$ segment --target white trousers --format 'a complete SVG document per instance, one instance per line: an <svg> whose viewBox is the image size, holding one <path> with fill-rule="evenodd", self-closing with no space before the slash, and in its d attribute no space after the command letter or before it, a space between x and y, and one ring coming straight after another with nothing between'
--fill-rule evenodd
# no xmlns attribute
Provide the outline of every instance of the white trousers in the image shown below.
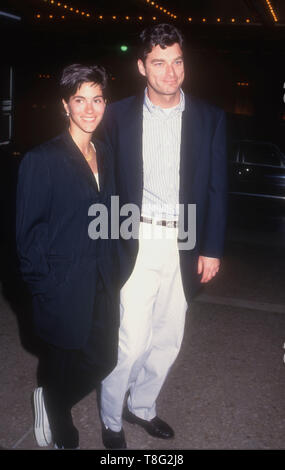
<svg viewBox="0 0 285 470"><path fill-rule="evenodd" d="M122 412L126 393L129 389L128 407L130 411L142 419L151 420L156 414L156 400L171 366L177 357L182 343L187 305L182 285L179 262L179 254L177 244L177 229L164 227L141 222L140 227L138 256L133 272L121 291L120 311L121 317L119 336L119 354L117 366L102 383L101 406L101 416L105 426L115 431L120 431L122 424Z"/></svg>

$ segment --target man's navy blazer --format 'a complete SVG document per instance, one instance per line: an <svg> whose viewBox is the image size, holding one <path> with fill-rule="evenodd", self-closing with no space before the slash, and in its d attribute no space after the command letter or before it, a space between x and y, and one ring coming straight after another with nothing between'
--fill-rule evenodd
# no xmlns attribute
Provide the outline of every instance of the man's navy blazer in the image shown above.
<svg viewBox="0 0 285 470"><path fill-rule="evenodd" d="M95 203L110 204L110 195L114 193L114 182L111 158L106 146L102 142L95 140L99 169L100 191L88 164L68 132L61 135L37 147L26 154L20 166L17 195L17 245L20 263L20 268L33 296L34 316L36 332L42 339L62 348L81 348L86 343L93 321L97 322L98 344L103 345L98 354L114 354L111 361L114 366L117 345L116 340L118 321L115 305L118 298L116 259L111 240L94 240L89 237L88 228L92 218L88 215L89 207ZM94 316L99 285L98 280L100 276L101 289L109 296L108 302L114 306L114 312L103 311Z"/></svg>
<svg viewBox="0 0 285 470"><path fill-rule="evenodd" d="M185 221L187 222L187 204L196 204L196 245L194 249L188 250L180 250L180 264L185 294L189 303L201 285L197 271L198 255L221 258L224 246L227 205L227 166L226 143L226 123L225 114L222 110L199 99L185 94L185 109L182 116L181 147L180 154L180 171L179 204L184 204ZM104 138L112 148L115 161L115 175L117 190L120 197L120 206L130 203L136 204L141 210L143 190L143 164L142 145L143 123L143 96L136 96L127 98L109 105L104 118ZM125 282L133 270L138 250L138 241L134 239L121 240L120 258L121 262L122 278Z"/></svg>

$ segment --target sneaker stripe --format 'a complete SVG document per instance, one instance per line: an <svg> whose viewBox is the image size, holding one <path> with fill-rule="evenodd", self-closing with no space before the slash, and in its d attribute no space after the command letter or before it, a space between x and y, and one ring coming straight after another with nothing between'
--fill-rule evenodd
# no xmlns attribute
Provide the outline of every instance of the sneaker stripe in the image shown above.
<svg viewBox="0 0 285 470"><path fill-rule="evenodd" d="M41 415L43 434L48 446L51 442L51 434L48 419L45 407L43 392L41 388Z"/></svg>
<svg viewBox="0 0 285 470"><path fill-rule="evenodd" d="M40 447L45 447L49 445L51 441L51 435L48 421L44 405L44 402L42 388L37 388L34 392L34 409L35 413L34 430L35 437L37 442Z"/></svg>
<svg viewBox="0 0 285 470"><path fill-rule="evenodd" d="M41 430L43 438L46 444L46 441L44 433L43 412L43 400L42 391L40 388L39 393L39 426Z"/></svg>

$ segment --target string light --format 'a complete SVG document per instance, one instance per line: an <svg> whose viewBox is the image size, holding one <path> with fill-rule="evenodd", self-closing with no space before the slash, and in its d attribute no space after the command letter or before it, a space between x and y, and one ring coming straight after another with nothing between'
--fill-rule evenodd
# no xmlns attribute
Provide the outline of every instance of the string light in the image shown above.
<svg viewBox="0 0 285 470"><path fill-rule="evenodd" d="M90 14L70 6L54 0L42 0L46 3L48 3L54 6L64 8L68 12L79 15L82 17L86 17L90 18L91 16ZM130 21L131 19L143 20L143 16L134 17L126 16L119 18L116 14L108 17L110 18L104 17L110 20L117 21L121 20ZM146 0L148 3L161 11L166 13L170 17L176 19L177 15L173 14L154 2L155 1ZM51 21L57 18L62 20L66 18L64 14L57 17L53 14L49 14L48 17ZM185 20L189 23L193 23L195 20L195 18L189 17L185 17ZM44 16L39 13L35 13L34 17L38 20ZM227 20L232 24L237 22L236 18L231 18ZM199 20L206 24L209 20L205 17ZM248 24L251 22L250 17L242 20ZM220 17L216 18L216 23L222 23L222 19ZM99 15L96 17L100 20L103 20L103 15ZM152 20L155 21L157 20L157 16L152 16ZM92 19L96 19L94 14Z"/></svg>
<svg viewBox="0 0 285 470"><path fill-rule="evenodd" d="M48 72L48 74L40 74L39 73L38 78L49 79L51 78L51 76Z"/></svg>
<svg viewBox="0 0 285 470"><path fill-rule="evenodd" d="M87 13L84 11L79 10L78 8L76 9L73 7L65 3L65 4L60 3L62 2L57 2L54 0L42 0L46 3L51 3L49 4L55 7L62 8L63 8L66 10L67 10L72 13L79 14L81 14L81 16L88 17L92 16L89 14L91 13ZM50 18L52 17L50 16L49 16Z"/></svg>
<svg viewBox="0 0 285 470"><path fill-rule="evenodd" d="M210 21L208 18L204 17L199 20L192 17L185 17L185 21L187 21L187 23L192 23L196 22L196 23L200 21L206 24L207 22L208 24L208 19L210 23ZM232 24L239 24L243 23L244 25L244 22L248 23L252 22L250 18L245 18L247 19L238 22L237 18L229 18L226 20ZM226 22L225 18L217 17L215 21L214 19L212 22L217 21L215 22L221 24Z"/></svg>
<svg viewBox="0 0 285 470"><path fill-rule="evenodd" d="M177 17L177 15L175 15L170 11L166 9L162 6L154 1L146 0L146 4L147 2L149 5L158 9L162 12L171 17L176 19Z"/></svg>
<svg viewBox="0 0 285 470"><path fill-rule="evenodd" d="M70 14L75 14L78 16L89 18L92 16L94 19L98 19L103 20L103 15L98 16L90 15L89 11L88 13L67 3L63 3L59 1L55 0L42 0L47 4L56 8L61 8L66 10ZM172 12L155 0L145 0L148 5L156 9L156 12L164 13L168 17L173 19L177 19L177 15ZM112 21L129 21L132 19L143 20L142 16L135 17L125 16L119 17L115 14L106 16L104 18ZM275 21L278 21L276 15L272 6L270 0L266 0L267 5ZM189 23L195 21L195 18L185 16L185 20ZM237 20L235 18L231 18L228 20L232 23L236 23ZM208 19L205 17L200 19L203 23L207 23ZM151 16L152 20L155 21L158 19L157 16ZM221 18L216 18L217 24L222 22ZM48 17L51 19L57 17L53 15ZM250 23L250 19L246 18L246 23ZM62 14L61 18L65 17ZM35 15L36 18L40 18Z"/></svg>
<svg viewBox="0 0 285 470"><path fill-rule="evenodd" d="M268 8L269 9L272 16L275 22L278 22L278 19L273 7L272 6L271 2L269 1L271 0L266 0L266 1Z"/></svg>

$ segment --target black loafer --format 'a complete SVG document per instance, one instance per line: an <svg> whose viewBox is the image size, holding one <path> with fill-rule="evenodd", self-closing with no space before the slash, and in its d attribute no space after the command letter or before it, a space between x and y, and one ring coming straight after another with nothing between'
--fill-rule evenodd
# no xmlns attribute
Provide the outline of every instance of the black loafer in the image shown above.
<svg viewBox="0 0 285 470"><path fill-rule="evenodd" d="M122 428L120 432L115 432L108 428L104 427L102 429L102 437L103 443L106 449L126 449L127 447L124 432Z"/></svg>
<svg viewBox="0 0 285 470"><path fill-rule="evenodd" d="M123 414L123 418L128 422L132 424L137 424L144 428L151 436L163 439L169 439L174 437L174 432L172 428L165 422L156 416L152 420L148 421L140 418L136 416L127 409L129 408L124 408Z"/></svg>

